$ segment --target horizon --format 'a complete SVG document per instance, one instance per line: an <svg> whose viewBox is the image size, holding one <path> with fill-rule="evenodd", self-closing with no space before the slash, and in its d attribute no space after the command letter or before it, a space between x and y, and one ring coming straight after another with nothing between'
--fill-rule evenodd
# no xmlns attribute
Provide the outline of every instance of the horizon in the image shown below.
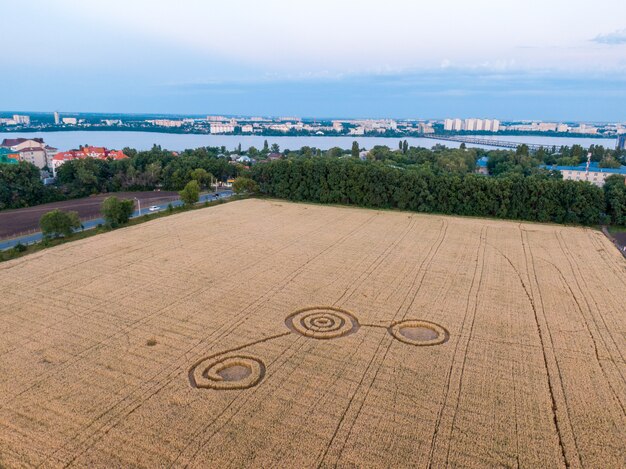
<svg viewBox="0 0 626 469"><path fill-rule="evenodd" d="M508 2L495 5L487 0L477 0L470 5L460 0L448 0L437 5L409 5L393 0L382 10L372 0L335 4L327 0L316 1L316 8L280 0L254 2L242 0L211 6L197 0L177 2L139 0L131 3L113 0L105 4L64 0L53 3L36 0L27 5L5 5L7 22L0 35L10 45L1 64L0 103L16 112L46 112L31 109L74 109L66 112L99 114L351 116L342 118L417 118L409 116L472 117L487 117L510 121L622 122L626 118L626 4L600 0L589 10L587 3L556 0L547 5L535 0L520 5ZM510 28L512 18L524 27Z"/></svg>

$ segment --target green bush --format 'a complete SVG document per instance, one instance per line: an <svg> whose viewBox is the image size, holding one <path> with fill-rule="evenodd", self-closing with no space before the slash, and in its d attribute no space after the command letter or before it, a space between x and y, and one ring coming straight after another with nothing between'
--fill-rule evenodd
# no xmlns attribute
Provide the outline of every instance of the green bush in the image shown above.
<svg viewBox="0 0 626 469"><path fill-rule="evenodd" d="M62 236L68 237L72 235L74 229L81 228L80 220L76 212L66 212L56 209L43 215L40 219L40 227L44 238L56 238Z"/></svg>

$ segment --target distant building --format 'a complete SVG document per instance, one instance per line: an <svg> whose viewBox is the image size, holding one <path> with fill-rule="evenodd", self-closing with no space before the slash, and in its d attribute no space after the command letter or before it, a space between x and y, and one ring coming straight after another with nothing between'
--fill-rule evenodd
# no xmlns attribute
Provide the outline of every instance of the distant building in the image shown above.
<svg viewBox="0 0 626 469"><path fill-rule="evenodd" d="M54 121L55 125L59 125L60 123L60 118L59 113L55 111L54 114Z"/></svg>
<svg viewBox="0 0 626 469"><path fill-rule="evenodd" d="M26 115L20 115L17 114L13 115L13 121L17 124L30 125L30 116Z"/></svg>
<svg viewBox="0 0 626 469"><path fill-rule="evenodd" d="M98 147L88 146L80 149L57 153L52 159L51 164L53 175L55 178L56 176L58 168L63 164L68 161L79 159L92 158L104 160L109 159L118 160L128 158L121 150L109 150L103 147Z"/></svg>
<svg viewBox="0 0 626 469"><path fill-rule="evenodd" d="M343 132L343 126L342 122L338 121L334 121L333 120L332 125L333 130L340 133Z"/></svg>
<svg viewBox="0 0 626 469"><path fill-rule="evenodd" d="M235 129L235 126L231 124L211 123L210 128L210 134L214 134L233 133Z"/></svg>
<svg viewBox="0 0 626 469"><path fill-rule="evenodd" d="M183 125L183 121L179 120L159 119L155 120L148 120L147 122L156 126L167 127L180 127Z"/></svg>
<svg viewBox="0 0 626 469"><path fill-rule="evenodd" d="M616 174L626 176L626 166L622 166L619 168L603 168L599 167L598 163L596 162L590 164L588 172L585 163L578 166L557 166L547 167L547 169L556 170L561 172L564 180L585 181L591 182L597 186L602 187L604 184L607 177Z"/></svg>
<svg viewBox="0 0 626 469"><path fill-rule="evenodd" d="M68 125L76 125L78 121L77 122L77 118L73 117L63 117L62 120L63 124Z"/></svg>
<svg viewBox="0 0 626 469"><path fill-rule="evenodd" d="M4 139L0 145L0 147L10 151L18 156L19 161L25 161L35 165L40 169L48 166L53 154L58 150L45 144L43 138L24 139L26 138L18 138L16 139Z"/></svg>

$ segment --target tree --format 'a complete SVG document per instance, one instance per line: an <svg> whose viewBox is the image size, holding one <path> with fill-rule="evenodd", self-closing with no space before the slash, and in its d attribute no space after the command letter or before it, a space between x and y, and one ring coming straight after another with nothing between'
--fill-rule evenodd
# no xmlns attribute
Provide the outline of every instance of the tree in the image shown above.
<svg viewBox="0 0 626 469"><path fill-rule="evenodd" d="M183 202L185 206L191 206L196 203L199 199L200 187L196 180L192 180L185 186L183 190L179 192L180 197Z"/></svg>
<svg viewBox="0 0 626 469"><path fill-rule="evenodd" d="M409 148L407 139L406 141L405 139L402 144L402 151L405 155L408 151L408 147Z"/></svg>
<svg viewBox="0 0 626 469"><path fill-rule="evenodd" d="M267 140L264 140L264 144L262 152L264 153L268 153L269 152L269 148Z"/></svg>
<svg viewBox="0 0 626 469"><path fill-rule="evenodd" d="M133 212L134 206L134 201L131 199L120 199L114 195L106 198L103 202L101 211L105 220L105 224L111 228L115 228L128 222Z"/></svg>
<svg viewBox="0 0 626 469"><path fill-rule="evenodd" d="M271 146L271 152L274 153L278 153L280 152L280 148L278 144L274 143Z"/></svg>
<svg viewBox="0 0 626 469"><path fill-rule="evenodd" d="M351 151L351 156L355 158L358 158L360 153L360 150L359 145L357 141L353 141Z"/></svg>
<svg viewBox="0 0 626 469"><path fill-rule="evenodd" d="M607 210L607 214L610 218L611 223L617 225L626 226L626 181L624 177L620 175L611 175L606 179L603 187L605 195Z"/></svg>
<svg viewBox="0 0 626 469"><path fill-rule="evenodd" d="M237 194L246 193L253 194L259 191L259 188L256 182L250 178L246 177L237 177L233 183L233 189Z"/></svg>
<svg viewBox="0 0 626 469"><path fill-rule="evenodd" d="M61 236L68 237L72 235L74 229L82 227L77 213L72 211L66 212L56 209L43 215L40 219L39 224L44 238L56 238Z"/></svg>
<svg viewBox="0 0 626 469"><path fill-rule="evenodd" d="M213 180L214 176L202 168L197 168L191 172L191 179L197 181L200 187L204 187Z"/></svg>

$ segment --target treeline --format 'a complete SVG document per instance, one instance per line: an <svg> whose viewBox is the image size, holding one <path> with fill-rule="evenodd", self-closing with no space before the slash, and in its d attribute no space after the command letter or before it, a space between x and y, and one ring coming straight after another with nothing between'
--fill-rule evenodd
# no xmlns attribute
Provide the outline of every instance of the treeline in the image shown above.
<svg viewBox="0 0 626 469"><path fill-rule="evenodd" d="M593 185L540 176L513 174L503 177L487 177L475 174L464 175L420 169L404 169L391 167L381 162L319 157L315 158L282 160L252 167L252 176L259 185L261 192L270 196L297 201L346 204L378 208L396 208L420 212L515 219L532 221L590 225L608 222L623 223L624 219L614 207L620 206L626 214L626 192L616 183L607 185L615 190L613 206L608 208L605 191Z"/></svg>
<svg viewBox="0 0 626 469"><path fill-rule="evenodd" d="M152 190L159 188L166 190L181 190L191 180L193 171L203 169L219 180L225 180L238 175L241 170L241 166L231 164L227 158L218 158L219 149L206 147L184 151L179 155L155 145L151 150L138 152L132 149L126 148L122 151L130 158L119 160L98 160L89 158L65 162L57 171L57 182L64 193L71 198L106 192Z"/></svg>
<svg viewBox="0 0 626 469"><path fill-rule="evenodd" d="M0 210L4 209L19 208L65 199L63 194L55 188L44 186L40 178L40 173L37 167L27 162L21 162L16 165L4 164L0 164Z"/></svg>

